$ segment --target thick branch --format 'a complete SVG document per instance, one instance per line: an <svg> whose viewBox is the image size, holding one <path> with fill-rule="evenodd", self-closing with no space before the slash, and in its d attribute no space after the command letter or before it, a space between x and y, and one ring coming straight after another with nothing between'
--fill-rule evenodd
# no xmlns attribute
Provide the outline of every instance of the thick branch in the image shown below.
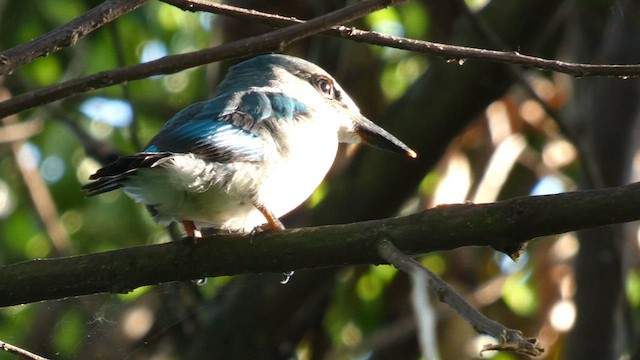
<svg viewBox="0 0 640 360"><path fill-rule="evenodd" d="M247 56L272 51L280 51L291 43L328 29L336 25L348 22L389 5L402 2L407 0L368 0L354 4L303 23L293 25L257 36L232 42L215 47L183 54L164 57L160 59L141 64L110 70L71 80L19 95L0 103L0 118L31 108L82 93L133 80L143 79L156 75L173 73L190 68L235 57Z"/></svg>
<svg viewBox="0 0 640 360"><path fill-rule="evenodd" d="M453 62L457 62L472 59L519 65L564 73L578 77L587 76L608 76L631 77L640 76L640 64L628 65L622 65L574 63L531 56L512 51L501 51L451 45L382 34L343 26L336 26L322 34L380 46L389 47L438 56ZM296 18L267 13L201 0L160 0L162 1L188 11L204 11L234 17L239 19L257 21L270 25L279 27L305 22Z"/></svg>
<svg viewBox="0 0 640 360"><path fill-rule="evenodd" d="M412 255L473 245L490 246L513 255L520 249L525 241L540 236L636 220L640 219L640 183L614 188L543 196L518 198L491 204L462 204L442 206L404 217L348 224L296 229L259 234L255 236L229 235L207 237L197 245L187 241L123 249L102 253L73 257L34 260L0 267L0 306L4 306L102 292L126 292L143 285L253 272L279 272L296 269L383 262L377 252L377 245L380 239L388 239L404 253Z"/></svg>
<svg viewBox="0 0 640 360"><path fill-rule="evenodd" d="M31 41L7 50L0 52L0 76L8 74L20 66L32 61L38 57L46 56L65 47L73 46L78 40L94 30L139 7L149 0L108 0L80 16L74 19L65 25L51 31L46 34Z"/></svg>

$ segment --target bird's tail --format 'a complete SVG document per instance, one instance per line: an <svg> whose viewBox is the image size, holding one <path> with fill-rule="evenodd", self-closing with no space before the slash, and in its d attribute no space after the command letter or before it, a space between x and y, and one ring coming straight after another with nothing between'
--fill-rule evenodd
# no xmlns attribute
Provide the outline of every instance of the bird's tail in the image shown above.
<svg viewBox="0 0 640 360"><path fill-rule="evenodd" d="M160 153L140 153L133 155L121 157L110 164L100 169L89 177L93 182L83 185L81 189L87 191L87 196L93 196L121 188L125 180L139 169L144 168L151 168L157 165L159 161L173 155L173 153L165 152Z"/></svg>

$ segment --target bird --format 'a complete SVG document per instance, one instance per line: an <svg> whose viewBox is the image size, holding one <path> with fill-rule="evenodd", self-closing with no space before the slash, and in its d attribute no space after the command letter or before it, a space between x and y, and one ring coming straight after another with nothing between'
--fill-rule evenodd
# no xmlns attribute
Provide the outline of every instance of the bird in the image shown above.
<svg viewBox="0 0 640 360"><path fill-rule="evenodd" d="M119 189L135 201L144 204L156 222L167 225L174 221L182 223L187 237L202 239L201 229L205 227L244 233L285 229L279 218L303 203L321 183L335 160L339 143L363 143L416 158L416 153L395 137L363 116L354 102L330 74L318 66L301 58L279 54L267 54L257 56L232 66L211 99L187 106L172 117L138 154L122 156L96 171L82 188L91 196Z"/></svg>

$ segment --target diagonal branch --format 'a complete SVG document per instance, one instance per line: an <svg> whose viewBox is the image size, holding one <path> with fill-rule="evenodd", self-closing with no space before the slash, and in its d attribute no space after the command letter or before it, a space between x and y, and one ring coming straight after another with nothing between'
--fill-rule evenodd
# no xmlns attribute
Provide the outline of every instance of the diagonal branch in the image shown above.
<svg viewBox="0 0 640 360"><path fill-rule="evenodd" d="M380 46L389 47L437 56L453 62L463 62L470 59L489 61L517 65L521 65L551 71L555 71L579 77L586 76L600 76L635 77L640 76L640 64L624 65L574 63L531 56L512 51L501 51L451 45L382 34L344 26L337 26L328 30L322 34ZM256 21L278 27L305 22L296 18L261 12L223 4L218 4L202 0L160 0L166 3L173 5L187 11L204 11L245 20Z"/></svg>
<svg viewBox="0 0 640 360"><path fill-rule="evenodd" d="M33 360L49 360L45 358L38 355L16 346L10 344L0 340L0 350L19 356L24 359Z"/></svg>
<svg viewBox="0 0 640 360"><path fill-rule="evenodd" d="M539 345L539 341L534 338L523 338L520 331L508 328L501 324L486 317L475 309L453 288L441 278L424 267L416 261L403 253L387 240L382 240L378 245L378 251L383 258L401 270L411 275L415 283L417 278L427 278L428 287L436 294L441 301L449 305L479 333L489 335L499 339L499 343L485 346L485 350L507 350L534 357L541 355L544 350ZM436 354L427 359L437 358ZM430 347L435 347L435 341ZM423 347L423 357L425 352ZM424 288L420 289L424 292Z"/></svg>
<svg viewBox="0 0 640 360"><path fill-rule="evenodd" d="M407 0L368 0L357 3L305 22L269 32L264 34L206 49L178 55L167 56L157 60L145 63L98 73L84 77L74 79L16 96L0 103L0 118L31 108L82 93L132 80L139 80L156 75L172 73L213 62L231 58L281 50L291 43L326 30L338 24L345 23L361 17L392 4L399 3Z"/></svg>
<svg viewBox="0 0 640 360"><path fill-rule="evenodd" d="M39 57L46 56L63 48L75 45L78 39L121 16L143 5L147 0L107 0L89 11L74 19L65 25L51 31L46 34L26 43L22 44L10 49L0 52L0 76L9 74L20 66L30 62Z"/></svg>
<svg viewBox="0 0 640 360"><path fill-rule="evenodd" d="M385 262L378 255L377 245L381 239L389 239L404 253L412 255L467 246L489 246L516 257L525 241L537 237L640 219L640 183L620 187L543 196L523 197L490 204L462 204L441 206L404 217L348 224L295 229L249 236L237 234L209 236L195 246L190 240L155 245L135 247L88 255L50 259L39 259L0 267L0 307L43 300L106 292L126 292L141 286L169 282L254 272L281 272L286 270Z"/></svg>

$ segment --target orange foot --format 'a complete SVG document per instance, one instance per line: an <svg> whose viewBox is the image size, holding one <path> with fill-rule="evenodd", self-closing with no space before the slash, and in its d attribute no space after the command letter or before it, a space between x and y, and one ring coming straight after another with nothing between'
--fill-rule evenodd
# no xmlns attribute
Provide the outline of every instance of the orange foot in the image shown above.
<svg viewBox="0 0 640 360"><path fill-rule="evenodd" d="M197 243L202 240L202 233L198 230L193 221L188 220L184 220L181 222L186 232L186 236L193 238L195 243Z"/></svg>
<svg viewBox="0 0 640 360"><path fill-rule="evenodd" d="M270 211L261 205L254 205L263 215L267 221L266 226L261 226L260 231L270 231L272 230L276 231L280 231L285 230L285 228L281 221Z"/></svg>

